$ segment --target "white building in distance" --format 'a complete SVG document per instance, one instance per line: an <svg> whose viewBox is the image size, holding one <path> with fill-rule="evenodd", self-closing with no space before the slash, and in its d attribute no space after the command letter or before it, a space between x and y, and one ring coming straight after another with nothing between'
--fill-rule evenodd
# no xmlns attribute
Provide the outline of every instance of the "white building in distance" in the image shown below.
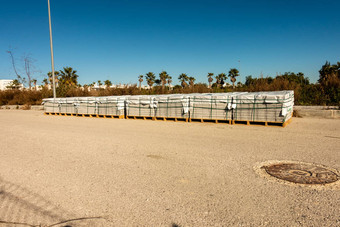
<svg viewBox="0 0 340 227"><path fill-rule="evenodd" d="M13 81L14 80L6 79L0 79L0 90L7 90L8 89L7 86L11 85Z"/></svg>

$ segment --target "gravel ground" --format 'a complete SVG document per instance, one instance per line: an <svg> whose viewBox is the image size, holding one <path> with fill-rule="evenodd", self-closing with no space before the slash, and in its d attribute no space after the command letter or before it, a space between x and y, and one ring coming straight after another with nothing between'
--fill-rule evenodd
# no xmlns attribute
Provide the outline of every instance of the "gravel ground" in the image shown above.
<svg viewBox="0 0 340 227"><path fill-rule="evenodd" d="M284 184L269 180L253 171L256 164L270 160L289 160L321 164L340 170L340 120L296 118L286 128L198 123L171 122L86 118L55 116L46 116L39 111L0 110L0 221L50 225L64 220L88 217L98 217L97 219L77 220L67 223L71 226L246 226L340 226L340 189L326 187L320 189Z"/></svg>

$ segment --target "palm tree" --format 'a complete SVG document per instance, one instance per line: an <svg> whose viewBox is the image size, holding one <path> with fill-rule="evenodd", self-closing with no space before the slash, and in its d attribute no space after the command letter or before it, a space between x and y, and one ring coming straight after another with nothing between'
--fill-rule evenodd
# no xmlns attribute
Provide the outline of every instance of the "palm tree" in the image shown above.
<svg viewBox="0 0 340 227"><path fill-rule="evenodd" d="M55 73L55 78L56 88L59 81L60 72L59 71L55 71L54 75ZM48 75L48 79L51 85L53 84L53 79L52 72L48 72L47 77Z"/></svg>
<svg viewBox="0 0 340 227"><path fill-rule="evenodd" d="M235 87L236 77L239 76L239 71L235 68L231 68L229 72L228 77L230 77L230 79L233 85L233 90Z"/></svg>
<svg viewBox="0 0 340 227"><path fill-rule="evenodd" d="M213 73L208 73L207 78L208 76L209 88L213 87L211 85L212 81L213 83L213 78L211 77L215 74Z"/></svg>
<svg viewBox="0 0 340 227"><path fill-rule="evenodd" d="M166 71L162 71L159 75L160 80L162 85L162 90L164 90L165 85L167 82L167 80L169 76Z"/></svg>
<svg viewBox="0 0 340 227"><path fill-rule="evenodd" d="M63 70L60 70L60 80L59 80L61 84L69 86L76 86L78 84L77 79L79 77L76 73L78 72L70 67L64 67Z"/></svg>
<svg viewBox="0 0 340 227"><path fill-rule="evenodd" d="M218 75L216 76L215 76L217 87L220 85L220 79Z"/></svg>
<svg viewBox="0 0 340 227"><path fill-rule="evenodd" d="M219 74L214 78L216 78L216 82L222 89L224 82L225 79L226 81L226 77L227 78L225 73L221 73Z"/></svg>
<svg viewBox="0 0 340 227"><path fill-rule="evenodd" d="M36 84L37 86L37 80L36 79L32 79L32 80L34 87L35 91L37 89Z"/></svg>
<svg viewBox="0 0 340 227"><path fill-rule="evenodd" d="M98 83L99 89L102 84L101 80L96 81L98 82Z"/></svg>
<svg viewBox="0 0 340 227"><path fill-rule="evenodd" d="M162 82L160 79L155 79L155 82L156 86L160 86Z"/></svg>
<svg viewBox="0 0 340 227"><path fill-rule="evenodd" d="M171 85L172 81L172 77L170 76L168 76L168 81L167 82L169 86L169 90L172 90Z"/></svg>
<svg viewBox="0 0 340 227"><path fill-rule="evenodd" d="M187 82L189 78L188 77L185 73L181 73L183 74L180 74L178 78L181 82L181 85L184 89L187 85L186 80Z"/></svg>
<svg viewBox="0 0 340 227"><path fill-rule="evenodd" d="M148 84L151 89L155 81L155 74L153 72L149 72L146 74L146 78L147 84Z"/></svg>
<svg viewBox="0 0 340 227"><path fill-rule="evenodd" d="M195 87L194 86L194 83L196 79L193 77L189 77L188 80L189 78L189 83L191 88Z"/></svg>
<svg viewBox="0 0 340 227"><path fill-rule="evenodd" d="M89 84L90 90L92 90L94 86L96 83L97 82L91 82L93 83Z"/></svg>
<svg viewBox="0 0 340 227"><path fill-rule="evenodd" d="M44 78L42 82L44 83L45 87L48 85L48 79L46 78Z"/></svg>
<svg viewBox="0 0 340 227"><path fill-rule="evenodd" d="M104 83L107 89L108 88L111 86L112 86L112 82L109 80L105 80Z"/></svg>
<svg viewBox="0 0 340 227"><path fill-rule="evenodd" d="M139 80L139 88L141 91L141 84L143 81L143 75L139 75L138 79L139 78L138 82Z"/></svg>

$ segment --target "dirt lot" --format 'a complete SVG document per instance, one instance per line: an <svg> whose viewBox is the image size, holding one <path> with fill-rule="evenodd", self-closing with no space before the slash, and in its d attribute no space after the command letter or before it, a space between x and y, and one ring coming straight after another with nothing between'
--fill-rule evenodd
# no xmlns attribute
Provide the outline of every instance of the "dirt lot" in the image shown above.
<svg viewBox="0 0 340 227"><path fill-rule="evenodd" d="M45 116L41 111L0 110L0 221L50 225L64 220L87 217L102 217L97 219L77 220L66 224L73 226L340 226L340 190L326 187L321 190L277 183L260 176L253 170L257 163L269 160L291 160L322 164L340 170L340 120L296 118L286 128L255 126L234 126L219 124L183 123L135 120L102 119L55 116Z"/></svg>

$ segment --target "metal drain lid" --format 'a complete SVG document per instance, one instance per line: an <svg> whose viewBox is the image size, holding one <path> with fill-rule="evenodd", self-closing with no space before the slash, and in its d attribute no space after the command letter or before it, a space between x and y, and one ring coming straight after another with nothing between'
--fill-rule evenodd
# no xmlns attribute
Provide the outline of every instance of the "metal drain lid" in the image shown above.
<svg viewBox="0 0 340 227"><path fill-rule="evenodd" d="M303 163L299 164L295 163L280 163L261 167L270 175L279 179L295 183L304 184L326 184L335 182L340 179L340 178L336 173L331 170L324 167L319 166L311 164Z"/></svg>

